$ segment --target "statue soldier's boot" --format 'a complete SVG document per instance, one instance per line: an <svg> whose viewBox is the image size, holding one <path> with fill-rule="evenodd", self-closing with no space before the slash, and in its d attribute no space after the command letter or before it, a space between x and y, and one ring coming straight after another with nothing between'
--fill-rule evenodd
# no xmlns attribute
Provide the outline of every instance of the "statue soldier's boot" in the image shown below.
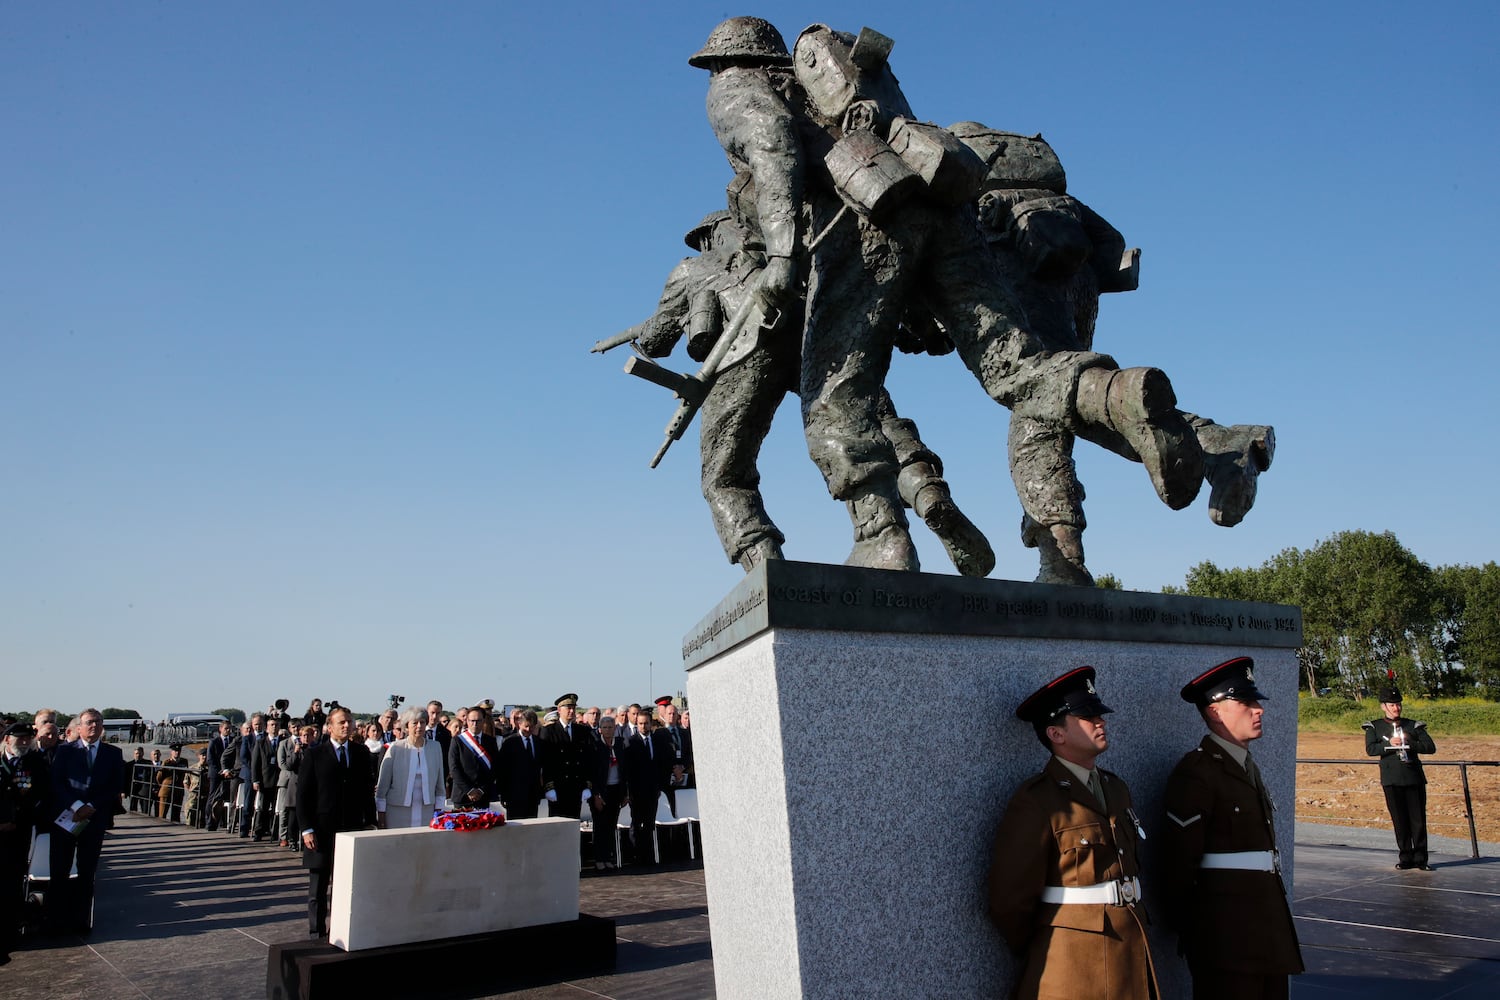
<svg viewBox="0 0 1500 1000"><path fill-rule="evenodd" d="M1204 455L1192 427L1176 406L1175 394L1165 373L1155 368L1108 369L1091 367L1080 374L1074 410L1085 426L1079 429L1080 435L1090 440L1108 439L1109 433L1117 434L1145 465L1158 496L1172 509L1183 509L1197 497L1204 475ZM1094 433L1102 429L1106 435Z"/></svg>
<svg viewBox="0 0 1500 1000"><path fill-rule="evenodd" d="M748 574L757 565L769 559L783 559L783 554L781 548L776 539L765 535L741 551L736 560Z"/></svg>
<svg viewBox="0 0 1500 1000"><path fill-rule="evenodd" d="M1214 523L1228 528L1238 524L1253 506L1257 494L1259 474L1269 468L1275 452L1275 430L1267 425L1236 425L1225 427L1200 417L1190 417L1205 457L1205 478L1211 488L1209 514Z"/></svg>
<svg viewBox="0 0 1500 1000"><path fill-rule="evenodd" d="M874 568L916 571L920 569L917 553L910 536L903 506L895 488L872 485L865 485L863 492L847 503L854 529L855 544L844 564Z"/></svg>
<svg viewBox="0 0 1500 1000"><path fill-rule="evenodd" d="M1022 525L1022 541L1027 547L1039 549L1040 567L1035 583L1083 586L1094 586L1095 581L1085 565L1082 538L1083 528L1066 524L1044 526L1023 514Z"/></svg>
<svg viewBox="0 0 1500 1000"><path fill-rule="evenodd" d="M993 549L984 535L953 501L948 484L930 463L919 461L903 466L898 477L898 488L904 503L916 513L941 541L954 565L963 576L985 577L994 569L996 558Z"/></svg>

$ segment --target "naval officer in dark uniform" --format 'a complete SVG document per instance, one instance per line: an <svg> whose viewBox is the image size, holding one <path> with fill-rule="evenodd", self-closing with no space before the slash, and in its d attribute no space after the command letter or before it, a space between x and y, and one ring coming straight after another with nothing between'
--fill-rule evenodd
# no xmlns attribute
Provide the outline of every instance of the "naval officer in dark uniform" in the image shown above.
<svg viewBox="0 0 1500 1000"><path fill-rule="evenodd" d="M554 702L560 719L541 730L544 794L549 802L549 816L580 818L583 805L591 798L590 784L594 774L597 738L593 730L575 718L578 695L568 692Z"/></svg>
<svg viewBox="0 0 1500 1000"><path fill-rule="evenodd" d="M1251 657L1236 657L1210 669L1181 688L1180 697L1197 707L1209 734L1176 765L1166 784L1165 862L1167 918L1177 932L1192 975L1194 1000L1283 1000L1289 993L1288 975L1304 971L1298 940L1280 873L1273 818L1275 809L1248 746L1262 735L1265 695L1256 688Z"/></svg>
<svg viewBox="0 0 1500 1000"><path fill-rule="evenodd" d="M1062 675L1032 694L1016 710L1017 717L1032 724L1039 741L1052 755L1041 773L1024 781L1011 797L995 838L989 880L989 912L1015 956L1024 964L1012 1000L1031 1000L1043 996L1091 1000L1153 1000L1159 993L1146 934L1147 915L1141 900L1138 851L1144 833L1134 811L1128 786L1116 775L1096 766L1096 758L1109 746L1103 715L1112 711L1096 695L1094 667L1083 666Z"/></svg>
<svg viewBox="0 0 1500 1000"><path fill-rule="evenodd" d="M1364 724L1366 754L1379 757L1380 778L1398 846L1397 869L1433 870L1429 864L1425 813L1426 803L1426 780L1419 754L1435 754L1436 748L1424 722L1407 719L1402 716L1402 695L1395 683L1394 674L1388 674L1388 682L1379 693L1383 717Z"/></svg>

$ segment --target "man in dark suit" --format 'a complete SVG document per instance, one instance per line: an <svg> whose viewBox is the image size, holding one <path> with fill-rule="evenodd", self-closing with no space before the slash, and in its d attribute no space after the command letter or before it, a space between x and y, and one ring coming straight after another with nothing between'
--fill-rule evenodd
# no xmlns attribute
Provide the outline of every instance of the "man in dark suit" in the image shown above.
<svg viewBox="0 0 1500 1000"><path fill-rule="evenodd" d="M275 804L278 792L280 772L277 750L279 743L286 738L286 732L273 729L265 737L257 741L252 762L252 777L258 797L254 818L254 840L258 841L265 837L275 838ZM271 722L271 727L279 726L285 723ZM284 842L279 846L286 846Z"/></svg>
<svg viewBox="0 0 1500 1000"><path fill-rule="evenodd" d="M264 717L262 713L254 713L242 728L242 736L235 755L234 762L236 766L235 775L239 782L239 837L244 838L250 837L255 828L256 796L254 773L254 763L259 745L264 738Z"/></svg>
<svg viewBox="0 0 1500 1000"><path fill-rule="evenodd" d="M442 755L445 765L449 757L453 737L447 726L440 722L443 712L442 702L434 699L426 707L425 734L426 740L436 740L441 747Z"/></svg>
<svg viewBox="0 0 1500 1000"><path fill-rule="evenodd" d="M628 735L624 743L625 778L631 811L632 836L635 864L654 865L654 853L651 846L654 833L658 799L661 789L661 771L655 759L656 747L652 740L650 714L642 709L636 716L635 732Z"/></svg>
<svg viewBox="0 0 1500 1000"><path fill-rule="evenodd" d="M690 733L677 724L677 707L670 696L663 696L656 699L657 713L661 726L652 733L652 739L656 741L655 759L661 772L659 784L665 793L672 815L676 817L675 788L686 787L688 774L692 766L692 749Z"/></svg>
<svg viewBox="0 0 1500 1000"><path fill-rule="evenodd" d="M452 742L448 763L451 776L451 799L456 809L488 809L490 803L501 798L499 783L499 749L493 736L484 731L487 715L483 708L466 709L464 731Z"/></svg>
<svg viewBox="0 0 1500 1000"><path fill-rule="evenodd" d="M211 739L208 748L208 802L206 807L209 811L207 829L211 831L217 830L219 814L217 804L224 789L225 776L222 771L224 751L232 738L232 725L226 721L219 724L219 733Z"/></svg>
<svg viewBox="0 0 1500 1000"><path fill-rule="evenodd" d="M576 719L577 694L567 693L555 701L558 721L542 728L544 793L550 804L549 815L580 818L583 804L591 797L590 785L596 760L596 736L591 728Z"/></svg>
<svg viewBox="0 0 1500 1000"><path fill-rule="evenodd" d="M508 819L536 818L543 791L541 765L541 750L536 732L538 719L535 711L525 710L514 716L518 722L517 730L500 743L499 760L500 797L505 806Z"/></svg>
<svg viewBox="0 0 1500 1000"><path fill-rule="evenodd" d="M311 938L327 938L329 905L336 833L375 828L377 817L373 790L375 778L372 754L364 744L351 739L352 718L348 708L340 707L330 711L327 722L328 737L306 752L298 769L297 814L301 828L303 864L309 870L309 933Z"/></svg>
<svg viewBox="0 0 1500 1000"><path fill-rule="evenodd" d="M77 723L81 737L76 743L59 744L52 766L53 806L55 810L73 809L74 833L53 825L50 829L50 870L53 878L46 895L46 922L55 933L71 929L86 935L91 930L95 879L106 831L113 825L114 816L124 810L120 799L124 790L125 763L118 747L102 741L103 719L98 709L90 708L80 713ZM68 877L76 862L77 880Z"/></svg>

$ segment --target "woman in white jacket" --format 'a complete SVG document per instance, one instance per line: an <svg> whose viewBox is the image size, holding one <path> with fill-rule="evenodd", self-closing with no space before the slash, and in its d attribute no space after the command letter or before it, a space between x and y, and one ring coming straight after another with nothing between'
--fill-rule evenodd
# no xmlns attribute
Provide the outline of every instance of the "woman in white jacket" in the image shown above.
<svg viewBox="0 0 1500 1000"><path fill-rule="evenodd" d="M428 826L434 812L444 805L445 771L440 742L425 740L424 720L416 709L407 709L399 718L406 734L404 739L390 743L380 761L376 789L377 820L380 828L397 829Z"/></svg>

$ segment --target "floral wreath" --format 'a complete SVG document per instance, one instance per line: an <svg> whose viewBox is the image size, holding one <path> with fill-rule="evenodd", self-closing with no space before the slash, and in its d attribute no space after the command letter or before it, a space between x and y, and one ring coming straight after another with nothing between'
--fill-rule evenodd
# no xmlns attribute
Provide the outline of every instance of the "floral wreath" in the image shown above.
<svg viewBox="0 0 1500 1000"><path fill-rule="evenodd" d="M492 828L504 825L506 819L502 813L485 810L468 810L440 811L436 811L430 824L431 829L467 831Z"/></svg>

